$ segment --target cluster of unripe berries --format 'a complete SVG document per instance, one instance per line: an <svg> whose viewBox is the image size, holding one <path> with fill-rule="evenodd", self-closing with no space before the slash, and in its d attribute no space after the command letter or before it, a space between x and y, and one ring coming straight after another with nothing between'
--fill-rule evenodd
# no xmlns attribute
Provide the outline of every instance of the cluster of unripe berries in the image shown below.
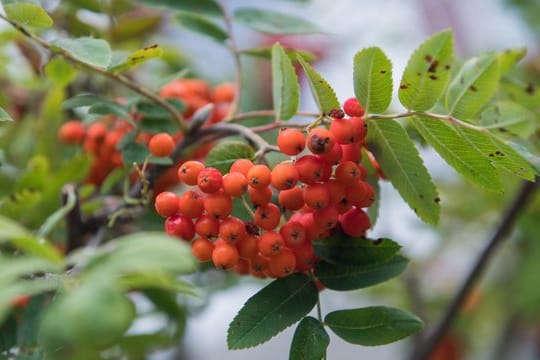
<svg viewBox="0 0 540 360"><path fill-rule="evenodd" d="M178 179L191 188L180 195L170 192L162 192L155 199L155 210L165 218L165 232L191 242L193 254L201 261L212 261L217 268L224 269L235 268L239 274L251 274L257 277L282 277L296 271L302 272L312 269L316 260L312 241L330 236L333 232L340 231L349 236L364 236L371 225L368 215L363 209L371 205L375 196L374 190L366 181L366 170L361 163L362 151L367 131L362 116L364 111L356 99L348 99L344 105L345 113L351 117L346 118L342 110L332 111L328 128L323 126L311 128L308 132L292 128L281 129L277 138L277 144L281 152L292 159L277 164L272 170L265 164L255 164L247 159L236 159L225 176L216 169L197 161L187 161L178 168ZM241 219L234 216L234 199L239 199L249 209L253 208L251 219Z"/></svg>
<svg viewBox="0 0 540 360"><path fill-rule="evenodd" d="M115 116L106 116L88 125L78 120L71 120L64 123L59 129L58 137L63 143L71 145L82 145L84 150L92 157L91 170L85 182L100 186L110 173L117 168L124 166L121 152L118 148L118 143L126 134L135 130L134 122L141 122L144 118L143 114L133 111L131 122ZM211 88L208 83L200 79L180 79L164 86L160 91L160 95L165 98L181 100L185 105L184 117L188 118L199 108L209 103L214 103L215 105L208 121L209 124L218 122L224 119L227 113L235 92L233 84L229 83L223 83ZM151 153L156 156L167 156L171 153L153 152L151 148L152 137L156 134L139 131L136 137L135 142L148 146ZM158 182L158 188L165 188L177 184L176 170L164 174ZM211 147L206 143L195 151L191 158L203 158ZM174 144L184 136L179 132L168 136ZM159 148L162 141L153 140L159 144L153 146Z"/></svg>

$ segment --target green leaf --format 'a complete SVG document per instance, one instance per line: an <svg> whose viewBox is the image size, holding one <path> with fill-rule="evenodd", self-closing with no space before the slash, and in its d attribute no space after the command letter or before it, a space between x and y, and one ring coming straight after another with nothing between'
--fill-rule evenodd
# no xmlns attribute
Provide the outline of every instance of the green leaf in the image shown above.
<svg viewBox="0 0 540 360"><path fill-rule="evenodd" d="M17 23L20 25L25 26L43 28L47 28L53 26L53 20L41 6L34 4L28 1L29 2L20 2L4 4L4 10L8 19Z"/></svg>
<svg viewBox="0 0 540 360"><path fill-rule="evenodd" d="M538 87L533 84L532 82L528 83L519 83L515 81L511 82L506 81L502 83L502 87L504 91L510 99L523 106L535 112L540 112L540 91L538 91Z"/></svg>
<svg viewBox="0 0 540 360"><path fill-rule="evenodd" d="M0 292L0 323L2 323L5 317L11 310L11 303L23 295L27 295L31 296L50 291L55 291L59 285L58 279L52 278L39 277L31 280L21 279L7 286L2 286L2 292Z"/></svg>
<svg viewBox="0 0 540 360"><path fill-rule="evenodd" d="M234 161L241 158L248 159L252 159L255 153L252 147L245 143L238 141L225 141L218 144L218 145L211 149L206 158L205 163L206 167L213 167L219 170L224 174L227 173L230 167Z"/></svg>
<svg viewBox="0 0 540 360"><path fill-rule="evenodd" d="M206 36L220 43L224 43L229 37L229 34L222 28L206 17L195 13L185 12L180 12L174 18L184 27L188 29L198 33Z"/></svg>
<svg viewBox="0 0 540 360"><path fill-rule="evenodd" d="M1 106L0 108L0 122L9 121L14 121L14 120Z"/></svg>
<svg viewBox="0 0 540 360"><path fill-rule="evenodd" d="M318 262L315 267L315 276L328 288L334 290L343 291L354 290L369 287L384 282L397 276L404 271L409 261L408 259L400 255L396 255L390 259L382 262L363 265L343 265L333 264L323 261Z"/></svg>
<svg viewBox="0 0 540 360"><path fill-rule="evenodd" d="M56 57L49 61L46 65L44 69L46 75L55 85L63 87L66 86L74 80L77 76L77 72L67 61L60 57Z"/></svg>
<svg viewBox="0 0 540 360"><path fill-rule="evenodd" d="M4 286L26 275L30 275L41 272L42 273L49 273L58 272L62 270L59 264L47 260L42 258L31 256L8 257L0 256L0 262L2 265L2 270L0 273L0 284Z"/></svg>
<svg viewBox="0 0 540 360"><path fill-rule="evenodd" d="M308 51L296 49L284 48L285 52L293 62L297 61L297 55L307 62L311 62L318 58L316 55ZM261 47L257 48L246 49L239 52L245 55L263 58L271 59L272 55L272 47Z"/></svg>
<svg viewBox="0 0 540 360"><path fill-rule="evenodd" d="M535 173L530 164L519 155L514 149L497 138L492 133L478 131L465 127L455 126L456 130L464 137L465 137L488 158L497 169L506 171L523 179L531 181L535 181Z"/></svg>
<svg viewBox="0 0 540 360"><path fill-rule="evenodd" d="M131 118L131 116L125 106L116 102L110 101L102 101L104 102L93 103L88 110L89 115L90 114L103 115L107 115L111 114L126 120L134 125L134 123Z"/></svg>
<svg viewBox="0 0 540 360"><path fill-rule="evenodd" d="M506 74L513 67L523 58L524 58L527 52L527 48L523 47L508 49L498 54L500 66L500 72L501 76Z"/></svg>
<svg viewBox="0 0 540 360"><path fill-rule="evenodd" d="M141 1L149 6L160 7L165 7L170 9L208 15L221 17L223 14L220 5L216 1L212 0L184 0L180 1L176 0L143 0Z"/></svg>
<svg viewBox="0 0 540 360"><path fill-rule="evenodd" d="M451 31L444 31L436 34L427 40L416 49L410 58L403 74L398 94L401 103L409 110L424 111L433 107L443 92L450 79L450 71L454 56L453 51L453 37Z"/></svg>
<svg viewBox="0 0 540 360"><path fill-rule="evenodd" d="M298 80L296 73L291 60L286 54L284 50L277 42L272 48L272 90L274 107L276 114L276 121L284 120L288 120L294 116L298 109L300 92Z"/></svg>
<svg viewBox="0 0 540 360"><path fill-rule="evenodd" d="M368 346L374 346L386 344L394 342L404 338L420 330L423 326L423 322L418 317L411 313L399 309L381 306L335 311L327 314L324 321L326 325L330 327L334 333L346 341L353 344Z"/></svg>
<svg viewBox="0 0 540 360"><path fill-rule="evenodd" d="M493 129L497 130L502 134L516 135L525 139L534 133L536 126L536 116L533 112L522 106L512 101L501 101L487 107L482 113L478 124L489 129Z"/></svg>
<svg viewBox="0 0 540 360"><path fill-rule="evenodd" d="M318 292L313 282L306 274L296 273L287 277L275 280L250 298L235 317L229 326L227 339L228 349L241 349L255 346L268 340L306 315L315 306L318 296Z"/></svg>
<svg viewBox="0 0 540 360"><path fill-rule="evenodd" d="M137 112L143 115L145 120L147 119L156 120L164 120L171 121L171 115L168 110L161 106L161 105L142 100L136 103L137 108ZM182 113L186 108L185 103L178 99L166 99L167 102L175 108L178 112Z"/></svg>
<svg viewBox="0 0 540 360"><path fill-rule="evenodd" d="M392 99L392 65L390 61L381 49L377 47L370 47L360 51L354 56L353 79L355 96L364 108L366 113L383 113L388 107Z"/></svg>
<svg viewBox="0 0 540 360"><path fill-rule="evenodd" d="M170 274L159 272L148 273L150 272L143 272L145 273L129 274L121 277L119 281L122 286L127 289L137 289L137 290L150 288L155 289L161 289L174 292L192 295L196 295L195 288L192 284L179 280Z"/></svg>
<svg viewBox="0 0 540 360"><path fill-rule="evenodd" d="M309 316L302 319L295 331L290 349L289 360L321 360L325 354L330 341L329 337L320 321L312 317Z"/></svg>
<svg viewBox="0 0 540 360"><path fill-rule="evenodd" d="M500 73L499 61L497 55L493 54L490 54L470 59L464 63L458 74L449 85L446 97L446 108L450 115L462 120L468 120L480 110L489 100L493 95L497 89Z"/></svg>
<svg viewBox="0 0 540 360"><path fill-rule="evenodd" d="M410 120L420 134L437 152L446 162L469 181L487 190L498 192L502 192L502 185L499 178L499 174L484 153L478 148L467 138L462 136L453 125L443 120L425 117L415 117Z"/></svg>
<svg viewBox="0 0 540 360"><path fill-rule="evenodd" d="M522 144L511 142L507 144L513 148L517 153L531 165L536 172L536 174L540 174L540 156L533 150L529 149L526 144Z"/></svg>
<svg viewBox="0 0 540 360"><path fill-rule="evenodd" d="M146 145L134 142L126 144L122 149L122 159L123 163L127 166L131 166L133 163L142 164L150 154L150 153Z"/></svg>
<svg viewBox="0 0 540 360"><path fill-rule="evenodd" d="M38 346L38 332L43 312L48 302L48 296L43 294L41 295L32 297L22 312L20 325L17 330L18 346L21 348L33 348Z"/></svg>
<svg viewBox="0 0 540 360"><path fill-rule="evenodd" d="M301 18L270 10L244 7L236 10L233 16L233 20L246 26L256 31L268 34L291 34L314 33L321 33L322 31L318 26L313 23Z"/></svg>
<svg viewBox="0 0 540 360"><path fill-rule="evenodd" d="M133 52L128 56L120 62L109 67L108 71L115 73L119 73L133 68L138 65L151 59L161 57L163 53L163 49L159 45L156 44L137 50Z"/></svg>
<svg viewBox="0 0 540 360"><path fill-rule="evenodd" d="M365 238L356 237L352 237L342 234L337 234L323 240L318 240L313 242L314 249L317 256L326 261L331 263L342 264L369 264L381 262L389 259L395 255L401 248L399 244L390 239L384 238L373 240Z"/></svg>
<svg viewBox="0 0 540 360"><path fill-rule="evenodd" d="M438 222L440 210L437 190L414 144L403 127L397 122L393 120L369 120L368 125L368 133L367 140L369 149L374 155L387 177L398 191L402 197L421 219L427 223L434 224Z"/></svg>
<svg viewBox="0 0 540 360"><path fill-rule="evenodd" d="M304 61L302 57L297 56L297 59L303 68L307 76L310 87L316 103L322 113L328 113L334 109L340 109L341 106L333 89L325 79L318 73L314 69L311 65Z"/></svg>
<svg viewBox="0 0 540 360"><path fill-rule="evenodd" d="M108 42L102 39L97 39L89 37L71 38L59 39L51 42L52 47L60 52L64 51L83 63L105 69L109 66L112 58L112 53Z"/></svg>

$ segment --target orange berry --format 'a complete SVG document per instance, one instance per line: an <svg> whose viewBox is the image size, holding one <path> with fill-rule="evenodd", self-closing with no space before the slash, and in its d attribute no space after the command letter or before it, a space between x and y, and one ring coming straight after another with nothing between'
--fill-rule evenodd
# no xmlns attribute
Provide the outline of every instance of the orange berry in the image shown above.
<svg viewBox="0 0 540 360"><path fill-rule="evenodd" d="M320 209L324 208L329 204L330 200L330 195L328 186L325 184L309 184L304 190L303 199L304 197L305 204L314 209Z"/></svg>
<svg viewBox="0 0 540 360"><path fill-rule="evenodd" d="M277 164L271 172L271 182L272 186L278 190L283 190L290 189L295 186L298 181L299 177L298 172L293 164L289 162L284 162Z"/></svg>
<svg viewBox="0 0 540 360"><path fill-rule="evenodd" d="M214 102L232 102L236 93L235 84L227 82L218 85L214 87L211 93L211 97Z"/></svg>
<svg viewBox="0 0 540 360"><path fill-rule="evenodd" d="M212 255L214 248L214 244L208 239L203 237L199 237L194 240L191 245L191 252L199 261L204 262L208 261L212 259Z"/></svg>
<svg viewBox="0 0 540 360"><path fill-rule="evenodd" d="M366 231L371 227L371 223L369 217L363 210L353 207L339 217L339 222L343 231L348 235L357 237L358 236L364 236Z"/></svg>
<svg viewBox="0 0 540 360"><path fill-rule="evenodd" d="M197 180L197 184L200 190L205 193L209 194L218 192L221 188L223 183L223 177L220 171L214 168L210 167L211 168L206 168L201 171L198 175Z"/></svg>
<svg viewBox="0 0 540 360"><path fill-rule="evenodd" d="M260 236L258 244L259 251L261 255L268 257L274 256L280 253L283 249L285 245L283 237L279 233L275 231L268 231Z"/></svg>
<svg viewBox="0 0 540 360"><path fill-rule="evenodd" d="M163 192L158 194L156 198L154 203L156 212L160 215L164 217L169 217L177 213L178 209L178 198L176 194L171 192Z"/></svg>
<svg viewBox="0 0 540 360"><path fill-rule="evenodd" d="M306 138L303 132L297 129L287 128L283 128L279 133L277 139L277 143L278 147L283 154L291 156L295 156L303 151L306 145Z"/></svg>
<svg viewBox="0 0 540 360"><path fill-rule="evenodd" d="M218 237L219 233L220 224L219 220L207 214L203 214L195 223L195 229L196 233L202 237L213 239Z"/></svg>
<svg viewBox="0 0 540 360"><path fill-rule="evenodd" d="M345 187L335 179L331 179L326 183L328 187L330 195L330 196L329 200L330 204L336 204L343 200L345 197Z"/></svg>
<svg viewBox="0 0 540 360"><path fill-rule="evenodd" d="M216 268L222 269L224 270L232 268L238 264L239 260L239 255L238 251L235 246L225 242L219 244L214 247L212 254L212 260Z"/></svg>
<svg viewBox="0 0 540 360"><path fill-rule="evenodd" d="M234 161L229 170L229 173L238 172L242 174L247 177L248 172L254 165L252 161L248 159L238 159Z"/></svg>
<svg viewBox="0 0 540 360"><path fill-rule="evenodd" d="M195 191L190 190L181 195L178 200L178 209L180 213L184 214L190 218L194 219L199 217L203 214L204 210L204 203L201 194Z"/></svg>
<svg viewBox="0 0 540 360"><path fill-rule="evenodd" d="M268 264L269 262L268 258L260 255L256 255L254 258L250 259L250 265L251 271L250 271L252 275L259 278L263 278L266 277L266 272L268 268Z"/></svg>
<svg viewBox="0 0 540 360"><path fill-rule="evenodd" d="M280 191L278 197L278 201L280 205L286 209L294 211L301 209L304 204L303 193L303 189L297 186L291 189L285 190Z"/></svg>
<svg viewBox="0 0 540 360"><path fill-rule="evenodd" d="M195 228L193 222L190 218L185 215L181 214L177 214L167 218L165 222L165 231L168 235L175 236L179 237L187 241L191 240L195 235Z"/></svg>
<svg viewBox="0 0 540 360"><path fill-rule="evenodd" d="M98 142L102 142L104 139L106 135L108 130L106 125L101 122L93 122L88 128L86 134L88 139L91 139L91 141Z"/></svg>
<svg viewBox="0 0 540 360"><path fill-rule="evenodd" d="M305 229L302 224L298 221L293 221L289 220L289 221L282 225L279 231L283 238L286 246L291 247L297 247L301 245L306 242L307 238Z"/></svg>
<svg viewBox="0 0 540 360"><path fill-rule="evenodd" d="M260 164L258 165L254 165L248 172L247 177L249 185L256 189L260 189L268 186L271 182L271 172L269 168L265 165Z"/></svg>
<svg viewBox="0 0 540 360"><path fill-rule="evenodd" d="M359 145L355 143L351 144L345 144L341 145L342 149L342 161L351 161L355 163L359 163L361 161L362 157L362 156Z"/></svg>
<svg viewBox="0 0 540 360"><path fill-rule="evenodd" d="M248 190L248 192L250 200L254 205L259 207L268 204L272 198L272 191L270 187L268 186L260 189L256 189L250 186Z"/></svg>
<svg viewBox="0 0 540 360"><path fill-rule="evenodd" d="M314 154L322 154L326 153L330 151L334 145L335 141L334 135L330 131L325 128L319 127L310 130L308 134L307 141L307 145L310 151Z"/></svg>
<svg viewBox="0 0 540 360"><path fill-rule="evenodd" d="M248 235L243 239L238 241L236 244L240 257L244 259L251 259L255 257L258 253L258 237L254 235Z"/></svg>
<svg viewBox="0 0 540 360"><path fill-rule="evenodd" d="M248 187L248 181L246 177L242 173L236 172L226 174L223 178L223 189L226 194L233 197L240 197L247 191Z"/></svg>
<svg viewBox="0 0 540 360"><path fill-rule="evenodd" d="M306 184L312 184L320 181L324 181L328 180L331 174L332 169L330 165L325 161L323 159L313 155L305 155L296 160L294 165L299 175L299 181L300 181Z"/></svg>
<svg viewBox="0 0 540 360"><path fill-rule="evenodd" d="M302 215L299 219L299 221L303 226L306 231L306 236L308 241L312 241L320 238L322 233L326 230L322 225L315 222L314 218L313 213L307 213Z"/></svg>
<svg viewBox="0 0 540 360"><path fill-rule="evenodd" d="M235 243L244 239L247 235L246 227L245 223L241 220L235 217L230 217L222 221L219 230L219 234L220 238L230 243Z"/></svg>
<svg viewBox="0 0 540 360"><path fill-rule="evenodd" d="M279 207L272 203L269 203L265 205L258 207L254 214L254 223L261 228L265 230L272 230L276 228L279 224L281 219L281 213Z"/></svg>
<svg viewBox="0 0 540 360"><path fill-rule="evenodd" d="M178 171L178 176L179 180L187 185L191 185L192 186L197 185L198 176L201 171L205 169L205 165L198 161L194 161L192 160L184 162L179 168Z"/></svg>
<svg viewBox="0 0 540 360"><path fill-rule="evenodd" d="M330 131L333 135L337 143L342 144L347 144L356 142L358 140L354 125L347 119L332 119L330 126Z"/></svg>
<svg viewBox="0 0 540 360"><path fill-rule="evenodd" d="M367 134L367 125L364 120L360 117L352 117L348 120L353 126L354 134L355 132L355 137L357 142L360 142L364 140Z"/></svg>
<svg viewBox="0 0 540 360"><path fill-rule="evenodd" d="M346 114L350 116L357 116L359 117L364 115L364 109L360 104L356 98L348 98L344 103L343 105L343 109Z"/></svg>
<svg viewBox="0 0 540 360"><path fill-rule="evenodd" d="M350 186L357 182L358 180L362 179L363 175L361 170L356 163L351 161L347 160L342 162L335 168L335 180L344 185L345 187Z"/></svg>
<svg viewBox="0 0 540 360"><path fill-rule="evenodd" d="M160 133L153 136L150 140L148 144L148 148L151 154L157 157L166 157L171 155L175 147L175 143L173 139L169 134L165 133Z"/></svg>
<svg viewBox="0 0 540 360"><path fill-rule="evenodd" d="M314 266L316 262L316 258L313 247L311 243L307 242L300 246L292 249L296 259L296 270L300 272L311 270Z"/></svg>
<svg viewBox="0 0 540 360"><path fill-rule="evenodd" d="M333 229L337 225L339 216L339 212L337 206L331 204L326 207L322 209L314 210L313 215L314 221L321 226L326 229Z"/></svg>
<svg viewBox="0 0 540 360"><path fill-rule="evenodd" d="M289 275L295 271L296 265L296 258L293 252L289 249L285 249L278 254L274 256L269 258L268 266L271 274L275 277L284 277Z"/></svg>
<svg viewBox="0 0 540 360"><path fill-rule="evenodd" d="M82 142L85 136L85 128L84 124L80 121L76 120L72 120L65 123L61 126L59 130L58 135L59 140L67 144L73 144L71 145L79 144Z"/></svg>
<svg viewBox="0 0 540 360"><path fill-rule="evenodd" d="M225 220L231 213L233 209L233 205L232 198L223 192L216 192L218 193L209 194L204 200L204 207L206 212L211 216L217 219Z"/></svg>

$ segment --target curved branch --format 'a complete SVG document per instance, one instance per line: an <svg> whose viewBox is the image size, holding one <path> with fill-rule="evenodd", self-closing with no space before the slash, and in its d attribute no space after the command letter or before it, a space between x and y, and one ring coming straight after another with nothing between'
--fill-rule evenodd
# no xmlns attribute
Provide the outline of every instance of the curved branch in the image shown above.
<svg viewBox="0 0 540 360"><path fill-rule="evenodd" d="M540 185L540 180L537 176L536 182L524 182L513 201L506 211L502 219L501 223L492 236L487 242L485 247L482 252L478 255L473 267L438 323L421 344L418 346L410 357L411 360L423 360L428 359L430 355L444 336L456 318L462 306L477 282L481 277L499 247L507 237L508 233L512 230L518 217L532 198L534 193Z"/></svg>

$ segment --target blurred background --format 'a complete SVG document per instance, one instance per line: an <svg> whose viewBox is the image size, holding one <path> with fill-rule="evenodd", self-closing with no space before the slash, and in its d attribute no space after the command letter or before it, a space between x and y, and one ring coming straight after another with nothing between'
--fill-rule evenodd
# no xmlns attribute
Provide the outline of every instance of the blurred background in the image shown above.
<svg viewBox="0 0 540 360"><path fill-rule="evenodd" d="M378 1L358 0L264 1L220 0L230 12L239 7L251 5L297 15L318 24L326 34L281 37L260 35L240 25L234 26L240 50L279 42L287 46L309 51L318 56L313 65L335 89L340 102L353 95L352 72L353 55L360 49L370 46L380 46L392 61L395 85L398 81L411 53L427 36L449 27L454 32L457 57L462 59L490 51L527 46L527 55L512 76L532 82L538 82L540 71L540 2L536 0L399 0ZM421 152L441 194L442 212L440 226L435 228L422 224L389 184L382 184L379 220L369 237L389 237L401 244L404 252L412 261L404 276L366 290L343 293L328 291L322 293L322 311L379 304L404 307L417 313L429 327L439 318L486 240L496 227L505 205L509 203L519 184L513 180L506 181L504 195L487 193L464 182L436 153L425 147ZM437 360L466 359L540 359L540 216L540 200L537 196L490 267L487 274L468 300L458 320L432 359ZM62 26L71 33L88 34L97 33L108 38L116 47L128 49L158 43L166 49L163 61L152 61L142 66L135 75L143 84L153 80L156 74L168 74L187 67L193 75L215 84L234 79L234 62L226 48L170 22L166 14L150 9L119 6L125 1L102 1L98 9L85 5L93 1L43 1L46 9L57 12ZM203 298L186 302L188 313L184 337L178 347L154 352L152 359L286 359L294 328L288 329L269 342L254 349L228 352L225 341L228 324L246 300L267 283L262 281L231 276L211 271L192 278L207 291ZM46 85L40 84L36 76L41 66L37 51L21 42L17 47L3 45L11 32L0 33L0 100L9 100L15 110L24 115L28 104L46 92ZM270 67L268 60L243 57L244 75L242 106L244 110L267 109L271 107ZM415 343L415 338L382 347L369 348L350 345L333 335L328 352L328 359L402 359ZM158 316L150 316L138 322L132 332L149 332L163 320ZM11 155L23 159L30 154L27 137L9 150ZM316 108L304 80L301 110L312 111ZM103 80L88 78L79 85L89 92L104 88ZM141 31L122 32L121 20L127 23L130 17L139 19ZM109 34L112 12L116 17L117 30ZM111 97L122 95L122 90L108 87ZM400 104L394 100L391 112L401 112ZM142 298L137 300L139 308L147 306Z"/></svg>

